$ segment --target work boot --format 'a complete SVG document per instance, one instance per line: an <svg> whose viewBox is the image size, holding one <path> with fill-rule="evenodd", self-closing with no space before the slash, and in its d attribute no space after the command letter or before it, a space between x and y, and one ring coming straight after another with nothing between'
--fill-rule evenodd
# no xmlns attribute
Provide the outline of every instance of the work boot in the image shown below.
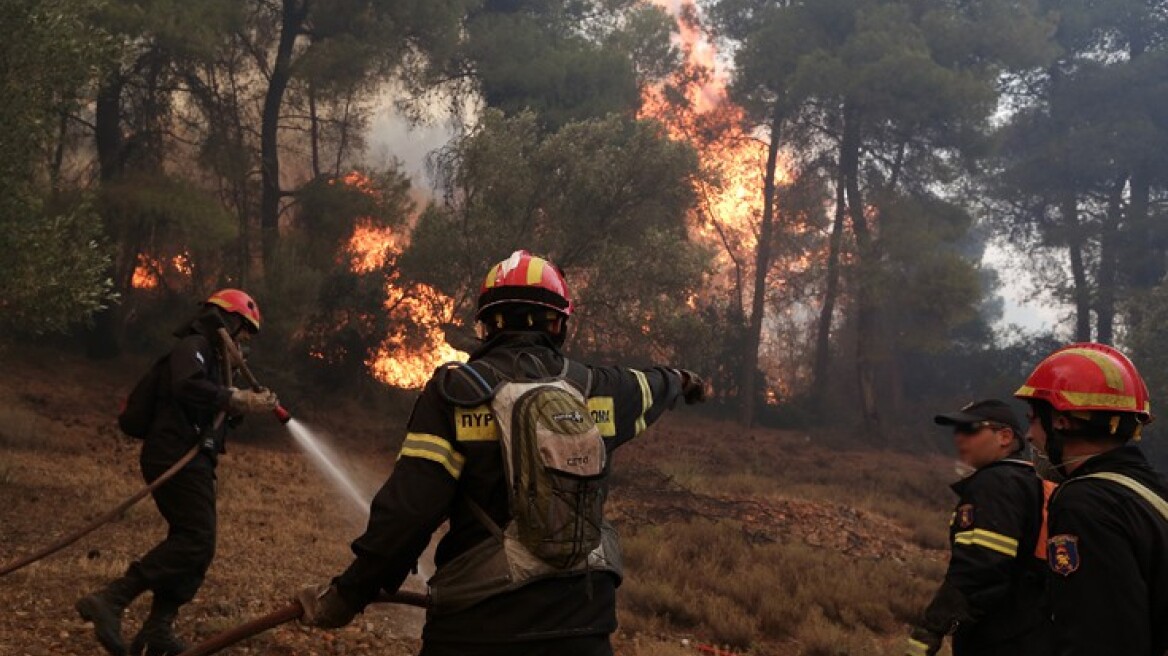
<svg viewBox="0 0 1168 656"><path fill-rule="evenodd" d="M126 607L145 590L145 586L141 580L133 576L124 576L109 583L101 589L82 598L76 602L75 607L82 619L93 623L96 638L105 650L112 656L126 656L127 652L121 633L121 618Z"/></svg>
<svg viewBox="0 0 1168 656"><path fill-rule="evenodd" d="M176 656L187 650L187 645L178 639L173 630L173 626L178 610L178 605L165 600L160 602L156 597L150 611L141 629L132 642L130 656Z"/></svg>

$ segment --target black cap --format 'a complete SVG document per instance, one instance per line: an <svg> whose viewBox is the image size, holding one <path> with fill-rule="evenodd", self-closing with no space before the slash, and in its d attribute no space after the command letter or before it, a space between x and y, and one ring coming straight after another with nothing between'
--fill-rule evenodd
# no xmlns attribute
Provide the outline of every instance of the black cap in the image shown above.
<svg viewBox="0 0 1168 656"><path fill-rule="evenodd" d="M1006 402L996 399L989 399L971 403L963 407L960 411L937 415L933 418L936 424L949 426L970 425L985 421L990 421L1010 427L1018 437L1024 436L1026 432L1022 428L1016 414Z"/></svg>

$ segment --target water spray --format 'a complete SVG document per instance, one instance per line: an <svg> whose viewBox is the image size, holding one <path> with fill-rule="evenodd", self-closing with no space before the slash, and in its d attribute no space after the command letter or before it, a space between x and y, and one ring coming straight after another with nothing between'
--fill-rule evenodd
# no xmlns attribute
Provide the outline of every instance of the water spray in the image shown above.
<svg viewBox="0 0 1168 656"><path fill-rule="evenodd" d="M299 619L305 611L299 601L295 601L289 605L276 611L219 633L177 655L180 656L209 656L237 643L283 624ZM400 591L393 594L383 594L373 603L391 603L425 608L429 607L429 597L425 594Z"/></svg>

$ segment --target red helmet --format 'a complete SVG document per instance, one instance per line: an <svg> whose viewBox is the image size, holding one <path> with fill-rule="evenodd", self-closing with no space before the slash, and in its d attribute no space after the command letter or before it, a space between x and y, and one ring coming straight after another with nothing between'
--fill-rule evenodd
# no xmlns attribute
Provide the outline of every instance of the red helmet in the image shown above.
<svg viewBox="0 0 1168 656"><path fill-rule="evenodd" d="M480 290L476 319L480 320L489 308L508 303L525 303L548 307L567 317L571 315L573 307L565 280L557 267L550 261L518 249L508 258L493 266L489 271Z"/></svg>
<svg viewBox="0 0 1168 656"><path fill-rule="evenodd" d="M1056 351L1040 362L1023 385L1014 393L1017 398L1048 401L1058 412L1091 411L1135 413L1140 423L1148 423L1152 419L1147 388L1133 363L1123 354L1110 346L1088 342L1071 344Z"/></svg>
<svg viewBox="0 0 1168 656"><path fill-rule="evenodd" d="M215 305L229 312L237 314L246 320L253 332L259 332L261 324L261 317L258 305L251 296L240 290L227 288L217 291L208 298L205 303Z"/></svg>

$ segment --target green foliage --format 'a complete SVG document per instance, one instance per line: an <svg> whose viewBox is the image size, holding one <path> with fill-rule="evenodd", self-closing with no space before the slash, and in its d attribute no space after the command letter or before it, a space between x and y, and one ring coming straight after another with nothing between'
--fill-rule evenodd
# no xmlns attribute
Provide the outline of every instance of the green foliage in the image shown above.
<svg viewBox="0 0 1168 656"><path fill-rule="evenodd" d="M692 201L691 179L697 169L694 154L686 145L669 140L655 124L628 120L617 116L569 124L551 135L540 132L536 117L529 112L510 119L490 110L473 132L451 144L436 162L447 202L427 208L412 235L411 246L402 258L402 272L410 279L434 285L457 300L461 316L468 317L487 268L519 247L548 256L564 269L578 306L574 347L592 353L659 353L670 342L660 333L668 325L675 336L688 330L686 301L700 288L708 256L686 238L684 212ZM646 340L657 350L645 351Z"/></svg>
<svg viewBox="0 0 1168 656"><path fill-rule="evenodd" d="M0 277L0 321L7 329L32 332L61 331L110 302L110 283L104 270L109 258L100 226L88 202L46 210L46 156L59 128L61 113L72 108L106 52L106 37L85 20L97 4L83 0L51 0L47 1L1 0L0 11L6 25L0 43L0 141Z"/></svg>
<svg viewBox="0 0 1168 656"><path fill-rule="evenodd" d="M65 330L73 323L104 307L111 299L111 282L105 275L109 260L98 219L87 202L56 212L46 213L35 203L21 207L9 202L0 204L0 259L3 273L0 277L0 324L7 330L29 333ZM29 214L12 214L8 212L29 212Z"/></svg>
<svg viewBox="0 0 1168 656"><path fill-rule="evenodd" d="M488 3L488 10L476 14L467 24L467 39L460 56L460 66L474 71L479 92L486 104L512 116L528 109L538 115L542 127L554 130L568 123L638 108L643 84L664 77L677 65L678 54L669 39L673 23L662 9L624 0L616 2L528 2L505 6L501 3Z"/></svg>

